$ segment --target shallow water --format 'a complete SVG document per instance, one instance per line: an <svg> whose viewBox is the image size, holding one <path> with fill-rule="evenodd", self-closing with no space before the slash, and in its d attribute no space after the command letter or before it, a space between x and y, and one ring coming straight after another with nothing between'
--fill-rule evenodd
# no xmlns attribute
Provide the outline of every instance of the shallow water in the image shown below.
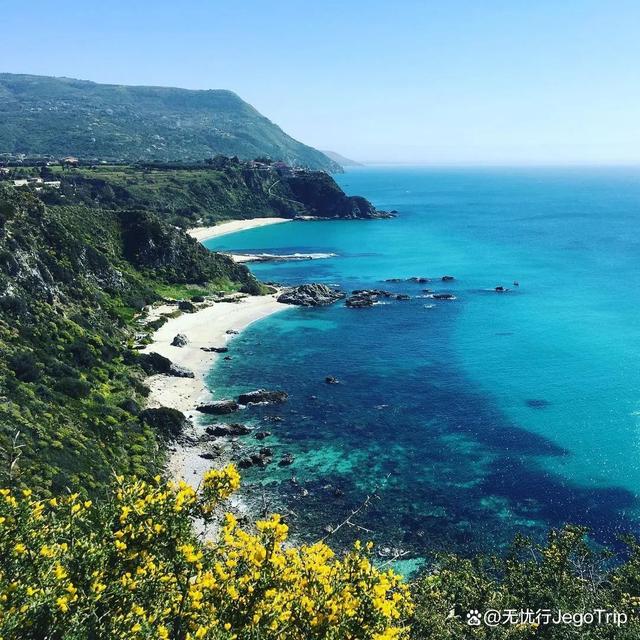
<svg viewBox="0 0 640 640"><path fill-rule="evenodd" d="M211 373L218 396L261 386L288 390L291 400L284 406L251 409L246 413L274 434L261 444L296 456L292 467L244 471L246 484L264 483L266 500L285 510L310 540L323 535L323 527L341 521L377 485L379 498L356 521L371 532L346 528L345 536L369 537L420 554L439 547L467 551L501 548L517 530L536 535L567 521L589 525L600 540L610 540L621 531L638 530L640 377L640 323L636 320L640 301L640 171L617 169L456 170L365 168L338 177L346 192L364 195L381 208L400 211L394 220L294 223L265 227L207 241L208 247L274 253L336 253L336 258L308 262L255 264L251 268L261 279L289 283L316 281L340 285L346 290L374 286L412 295L411 301L395 301L358 311L338 304L326 309L290 309L254 325L232 343L233 361L221 361ZM456 301L436 301L426 297L423 288L454 292ZM381 283L386 278L433 277L430 284ZM342 384L325 385L326 375L336 376ZM457 277L451 284L439 280L445 273ZM493 290L498 284L511 289L502 295ZM281 422L261 421L277 414Z"/></svg>

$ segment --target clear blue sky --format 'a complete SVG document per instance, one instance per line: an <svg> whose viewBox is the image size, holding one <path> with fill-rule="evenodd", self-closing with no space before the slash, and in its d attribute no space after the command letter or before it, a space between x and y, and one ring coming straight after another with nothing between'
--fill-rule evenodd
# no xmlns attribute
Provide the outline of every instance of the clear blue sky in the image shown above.
<svg viewBox="0 0 640 640"><path fill-rule="evenodd" d="M640 0L354 0L309 2L284 0L158 0L60 1L30 0L26 2L0 2L1 71L68 76L104 82L232 89L299 140L362 160L434 163L640 163Z"/></svg>

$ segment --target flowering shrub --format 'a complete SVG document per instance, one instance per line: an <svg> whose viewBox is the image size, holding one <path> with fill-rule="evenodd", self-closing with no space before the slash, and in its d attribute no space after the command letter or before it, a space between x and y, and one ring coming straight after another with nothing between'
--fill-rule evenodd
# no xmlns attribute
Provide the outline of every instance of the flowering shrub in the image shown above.
<svg viewBox="0 0 640 640"><path fill-rule="evenodd" d="M29 490L0 490L0 638L95 639L222 639L281 640L348 639L394 640L406 637L405 619L412 611L407 589L393 572L376 569L369 559L370 545L357 545L340 559L323 543L296 548L286 546L288 528L277 515L256 523L255 534L243 530L232 515L227 514L216 542L203 542L191 527L194 517L210 521L215 505L229 496L239 485L239 474L231 465L221 471L210 470L197 490L184 483L166 483L158 477L152 482L118 480L111 497L98 506L76 494L44 500L36 499Z"/></svg>

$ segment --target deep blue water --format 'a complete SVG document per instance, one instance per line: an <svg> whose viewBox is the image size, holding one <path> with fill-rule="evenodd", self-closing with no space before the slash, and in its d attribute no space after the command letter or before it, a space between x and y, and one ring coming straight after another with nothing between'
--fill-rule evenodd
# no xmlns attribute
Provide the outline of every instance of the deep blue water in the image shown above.
<svg viewBox="0 0 640 640"><path fill-rule="evenodd" d="M296 456L292 467L244 472L249 489L263 483L269 503L290 510L295 529L311 539L321 536L324 525L342 520L377 484L379 499L356 521L373 533L350 530L346 535L368 537L421 554L437 547L469 551L501 548L518 530L536 536L567 521L590 526L600 540L610 540L622 531L638 530L640 479L640 228L640 171L627 169L445 169L365 168L338 177L346 192L366 196L380 208L400 211L394 220L290 223L230 235L205 243L212 248L277 252L334 252L339 257L309 262L255 265L254 272L262 279L284 283L327 282L348 290L374 286L411 294L411 301L394 301L359 311L339 305L320 309L290 309L254 325L232 343L233 360L220 362L211 373L218 397L255 387L282 388L290 393L290 401L281 407L253 409L245 415L259 421L277 414L283 421L260 423L274 434L262 444ZM454 292L456 301L434 301L421 291L426 287ZM385 278L432 277L432 284L382 283ZM491 291L497 284L513 288L504 295ZM325 385L326 375L336 376L342 384ZM439 281L443 273L456 276L453 284Z"/></svg>

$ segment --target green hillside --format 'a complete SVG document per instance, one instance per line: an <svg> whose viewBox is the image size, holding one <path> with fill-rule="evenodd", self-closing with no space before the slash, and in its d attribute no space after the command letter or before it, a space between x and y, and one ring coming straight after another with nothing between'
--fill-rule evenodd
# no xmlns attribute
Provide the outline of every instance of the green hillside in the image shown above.
<svg viewBox="0 0 640 640"><path fill-rule="evenodd" d="M212 254L187 235L161 222L155 215L141 210L110 210L77 206L45 206L30 190L0 186L0 398L0 482L4 483L7 475L20 471L20 482L27 482L41 491L84 485L91 491L105 486L114 472L147 475L160 467L163 455L161 436L140 418L138 409L144 402L143 372L137 352L131 348L133 316L146 304L170 293L181 296L242 288L251 293L260 292L260 286L247 270L224 256ZM10 465L19 456L18 466Z"/></svg>
<svg viewBox="0 0 640 640"><path fill-rule="evenodd" d="M322 153L295 140L232 92L224 90L195 91L176 88L107 85L73 79L26 75L0 74L0 154L60 157L70 155L83 159L178 161L199 160L218 154L248 159L263 155L292 165L340 172L340 166Z"/></svg>
<svg viewBox="0 0 640 640"><path fill-rule="evenodd" d="M387 216L363 197L346 195L329 174L319 171L279 169L264 162L243 162L233 158L218 156L208 162L190 166L176 165L102 165L63 168L59 166L13 167L0 176L0 180L34 177L61 181L60 189L44 191L41 196L49 204L78 204L108 208L142 208L153 211L163 219L183 228L211 224L224 219L235 218L239 219L269 216L295 217L300 216L312 216L324 218L367 219Z"/></svg>

